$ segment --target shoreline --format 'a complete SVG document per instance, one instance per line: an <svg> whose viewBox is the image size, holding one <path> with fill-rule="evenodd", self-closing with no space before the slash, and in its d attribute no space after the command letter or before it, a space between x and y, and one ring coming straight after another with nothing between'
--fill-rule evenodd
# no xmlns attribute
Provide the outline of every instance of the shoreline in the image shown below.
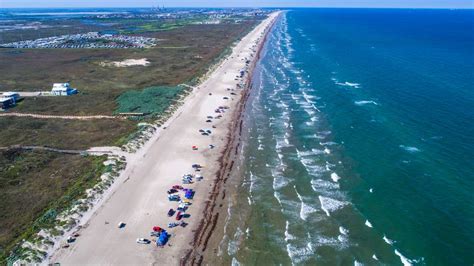
<svg viewBox="0 0 474 266"><path fill-rule="evenodd" d="M175 112L136 153L128 155L127 167L104 197L84 224L76 243L72 244L70 249L58 249L51 257L50 262L58 262L66 264L108 264L133 262L134 263L150 263L159 261L163 263L174 264L182 260L182 251L191 247L193 242L189 242L189 235L194 235L193 240L198 240L197 224L206 221L202 214L210 205L208 193L213 197L215 193L208 188L220 177L215 177L215 172L222 176L222 166L226 166L224 158L234 149L229 149L233 132L238 125L231 122L240 117L248 94L251 75L270 25L278 17L279 13L273 13L242 38L232 50L233 52L220 63L213 72L186 97L185 102ZM196 183L192 188L198 193L188 213L193 217L185 220L190 224L185 228L168 229L172 235L169 246L165 247L167 253L151 251L146 246L135 244L133 240L139 237L149 237L146 227L150 227L156 224L165 227L169 218L165 220L166 211L172 203L166 200L166 189L180 181L170 179L186 173L181 171L192 163L203 161L210 166L203 169L204 177L212 177ZM249 54L252 61L247 76L244 88L235 88L241 95L226 101L231 105L230 112L216 123L217 128L210 138L220 152L204 149L197 154L189 149L195 143L204 148L210 139L199 136L188 138L189 134L197 135L197 128L193 128L196 121L205 118L202 114L208 114L223 101L207 96L213 93L228 98L229 91L224 88L235 86L234 75L242 69L243 55ZM123 233L112 226L119 220L128 223ZM155 209L160 209L160 214L149 212ZM245 48L254 43L249 52ZM123 258L132 250L134 254ZM166 150L167 154L162 154L160 150ZM191 128L194 133L186 132ZM176 160L171 159L174 155ZM172 143L178 141L176 145Z"/></svg>
<svg viewBox="0 0 474 266"><path fill-rule="evenodd" d="M234 118L229 129L228 140L225 151L219 159L220 167L215 180L210 199L206 203L204 211L204 216L199 227L201 229L195 232L194 239L194 245L187 251L185 256L180 261L180 265L202 265L204 260L208 260L205 255L209 255L210 249L208 249L209 243L214 238L219 237L215 231L220 223L226 219L226 211L220 212L225 204L226 194L227 190L226 185L227 181L231 176L233 172L235 163L239 154L239 149L242 145L241 141L243 121L247 103L251 93L253 73L258 62L260 60L261 52L272 29L275 23L281 14L279 11L263 34L263 38L259 43L254 59L250 65L242 96L238 104L237 110L233 114ZM214 208L218 205L217 210ZM211 226L208 227L210 221ZM218 215L222 213L225 215ZM191 260L189 263L187 260Z"/></svg>

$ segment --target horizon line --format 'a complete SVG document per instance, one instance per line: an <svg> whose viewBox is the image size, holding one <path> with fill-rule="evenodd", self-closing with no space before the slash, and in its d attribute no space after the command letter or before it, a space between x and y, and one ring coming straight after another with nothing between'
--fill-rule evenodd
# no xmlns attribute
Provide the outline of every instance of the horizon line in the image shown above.
<svg viewBox="0 0 474 266"><path fill-rule="evenodd" d="M280 6L282 7L274 6L233 6L213 6L215 7L207 6L170 6L165 8L175 9L178 8L204 8L208 9L212 8L223 9L243 8L250 9L293 9L302 8L315 9L322 8L345 9L443 9L454 10L458 9L469 10L474 10L474 6L472 7L422 7L424 6L416 7L388 7L366 6L350 6L346 7L338 6ZM121 6L117 7L99 6L90 6L86 7L72 6L56 7L58 6L50 7L28 7L21 6L17 7L0 7L0 10L5 9L85 9L96 8L111 9L115 8L119 9L136 8L155 8L155 6Z"/></svg>

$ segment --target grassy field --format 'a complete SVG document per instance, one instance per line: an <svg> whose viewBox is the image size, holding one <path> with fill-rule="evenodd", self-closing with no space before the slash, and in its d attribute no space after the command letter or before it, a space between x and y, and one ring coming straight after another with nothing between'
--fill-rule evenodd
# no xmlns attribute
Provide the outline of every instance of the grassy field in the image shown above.
<svg viewBox="0 0 474 266"><path fill-rule="evenodd" d="M50 119L40 119L16 117L0 117L0 146L21 145L31 145L46 146L63 149L87 149L91 147L98 146L114 145L118 142L120 138L129 134L136 129L136 123L128 120L113 120L109 119L97 120L72 120Z"/></svg>
<svg viewBox="0 0 474 266"><path fill-rule="evenodd" d="M34 233L36 227L49 223L55 218L54 214L59 212L75 199L82 196L86 188L91 187L96 183L102 171L104 157L82 157L78 155L68 155L46 152L29 152L14 150L0 152L0 197L0 264L4 260L8 253L18 241Z"/></svg>
<svg viewBox="0 0 474 266"><path fill-rule="evenodd" d="M55 114L112 114L117 108L116 99L123 93L129 90L135 90L160 85L176 86L204 73L208 65L234 41L251 27L256 21L249 21L239 24L203 25L190 25L168 31L147 33L142 35L162 39L156 48L142 49L0 49L0 91L43 91L51 89L52 83L69 81L73 87L78 88L80 94L70 97L47 97L27 98L16 107L10 110L17 112L25 112ZM104 67L99 63L111 61L121 61L127 59L139 59L146 58L151 62L149 66L115 67Z"/></svg>
<svg viewBox="0 0 474 266"><path fill-rule="evenodd" d="M182 93L186 89L182 86L174 87L161 86L159 87L151 87L141 90L128 91L119 96L117 100L119 107L118 105L117 113L137 112L140 113L151 114L158 116L164 113L168 105L176 100L178 95Z"/></svg>

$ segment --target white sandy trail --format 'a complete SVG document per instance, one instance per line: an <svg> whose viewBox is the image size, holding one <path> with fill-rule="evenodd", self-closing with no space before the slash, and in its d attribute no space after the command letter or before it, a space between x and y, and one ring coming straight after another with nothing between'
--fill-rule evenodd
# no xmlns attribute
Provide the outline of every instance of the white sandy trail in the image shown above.
<svg viewBox="0 0 474 266"><path fill-rule="evenodd" d="M0 117L26 117L42 119L55 119L76 120L84 120L103 119L126 119L126 116L120 116L98 115L81 116L71 115L53 115L39 114L23 113L10 112L6 113L0 113Z"/></svg>

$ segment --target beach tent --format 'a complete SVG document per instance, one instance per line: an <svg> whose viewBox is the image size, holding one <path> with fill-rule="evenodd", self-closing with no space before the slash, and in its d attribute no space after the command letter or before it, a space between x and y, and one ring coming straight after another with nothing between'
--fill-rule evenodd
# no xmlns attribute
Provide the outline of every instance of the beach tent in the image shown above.
<svg viewBox="0 0 474 266"><path fill-rule="evenodd" d="M164 246L167 242L169 238L169 236L167 232L165 231L167 230L162 230L162 231L159 237L158 236L156 242L157 246Z"/></svg>
<svg viewBox="0 0 474 266"><path fill-rule="evenodd" d="M190 199L192 199L194 195L194 192L191 188L189 191L188 189L185 193L185 198Z"/></svg>

